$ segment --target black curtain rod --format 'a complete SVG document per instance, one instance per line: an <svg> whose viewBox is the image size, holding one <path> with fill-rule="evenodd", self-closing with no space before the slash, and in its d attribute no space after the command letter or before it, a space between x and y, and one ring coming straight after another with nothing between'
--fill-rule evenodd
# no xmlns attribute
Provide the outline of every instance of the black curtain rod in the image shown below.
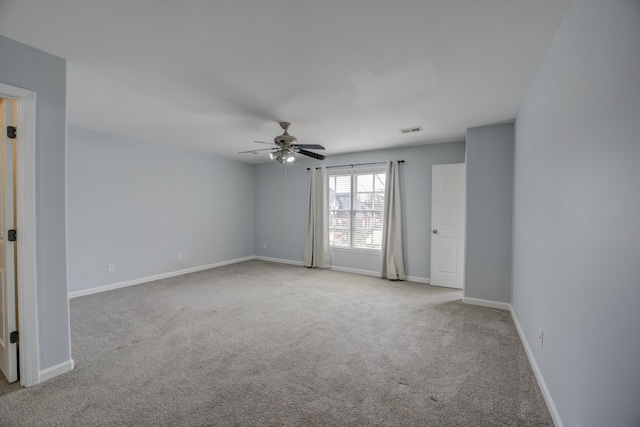
<svg viewBox="0 0 640 427"><path fill-rule="evenodd" d="M351 167L358 166L371 165L386 164L386 160L385 162L373 162L369 163L349 164L341 165L329 166L325 167L328 169L340 167ZM398 160L398 163L403 163L406 161L404 160ZM307 168L307 170L311 170L313 168Z"/></svg>

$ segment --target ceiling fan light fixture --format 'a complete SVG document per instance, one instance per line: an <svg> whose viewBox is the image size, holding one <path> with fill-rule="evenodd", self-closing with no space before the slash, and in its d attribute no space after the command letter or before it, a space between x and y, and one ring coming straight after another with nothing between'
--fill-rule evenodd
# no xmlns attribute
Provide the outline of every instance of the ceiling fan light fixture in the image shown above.
<svg viewBox="0 0 640 427"><path fill-rule="evenodd" d="M285 154L283 156L287 164L288 163L292 163L296 162L297 159L294 152L291 150L286 150Z"/></svg>
<svg viewBox="0 0 640 427"><path fill-rule="evenodd" d="M253 141L257 143L276 145L275 147L267 148L255 151L263 151L272 150L268 152L270 159L278 162L282 164L292 164L298 161L297 153L298 154L311 157L320 160L324 160L325 156L308 150L306 149L323 150L325 149L321 144L301 144L297 143L297 138L288 134L289 122L280 122L280 125L284 131L284 133L274 138L274 142L272 143L261 141ZM247 153L251 151L239 152L242 153Z"/></svg>
<svg viewBox="0 0 640 427"><path fill-rule="evenodd" d="M282 164L295 163L297 160L294 150L282 148L281 150L269 153L270 158Z"/></svg>

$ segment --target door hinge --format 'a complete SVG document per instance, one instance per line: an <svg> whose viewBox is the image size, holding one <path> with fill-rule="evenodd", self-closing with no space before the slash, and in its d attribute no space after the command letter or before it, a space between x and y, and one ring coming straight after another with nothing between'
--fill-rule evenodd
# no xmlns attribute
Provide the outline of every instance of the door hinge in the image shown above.
<svg viewBox="0 0 640 427"><path fill-rule="evenodd" d="M8 231L8 241L16 241L17 238L16 231L15 229L11 229L9 230Z"/></svg>
<svg viewBox="0 0 640 427"><path fill-rule="evenodd" d="M7 126L7 137L11 139L16 139L17 130L15 126Z"/></svg>
<svg viewBox="0 0 640 427"><path fill-rule="evenodd" d="M10 333L10 343L17 343L19 339L19 333L17 330Z"/></svg>

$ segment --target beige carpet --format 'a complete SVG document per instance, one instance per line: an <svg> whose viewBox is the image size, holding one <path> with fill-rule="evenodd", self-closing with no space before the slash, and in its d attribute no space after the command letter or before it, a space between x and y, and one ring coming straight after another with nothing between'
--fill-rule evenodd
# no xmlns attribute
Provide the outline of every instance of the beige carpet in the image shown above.
<svg viewBox="0 0 640 427"><path fill-rule="evenodd" d="M462 304L460 292L411 282L393 282L371 277L256 261L251 261L71 300L72 342L76 370L40 385L0 396L0 426L70 426L110 425L177 426L230 425L531 426L553 425L508 312Z"/></svg>
<svg viewBox="0 0 640 427"><path fill-rule="evenodd" d="M20 384L19 382L9 383L4 376L0 373L0 396L16 391L20 390L21 388Z"/></svg>

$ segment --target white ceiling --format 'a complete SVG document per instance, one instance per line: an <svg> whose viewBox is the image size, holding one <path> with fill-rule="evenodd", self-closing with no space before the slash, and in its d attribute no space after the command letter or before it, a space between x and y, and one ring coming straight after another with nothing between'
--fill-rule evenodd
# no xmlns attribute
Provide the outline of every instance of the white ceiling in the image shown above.
<svg viewBox="0 0 640 427"><path fill-rule="evenodd" d="M514 119L524 95L571 0L235 0L231 1L85 0L0 0L0 34L68 60L68 124L139 140L206 151L250 163L268 161L267 155L235 154L239 151L264 148L252 140L270 141L281 132L278 120L293 122L290 132L301 143L325 145L325 155L464 139L466 128ZM401 134L399 128L422 126L424 132Z"/></svg>

